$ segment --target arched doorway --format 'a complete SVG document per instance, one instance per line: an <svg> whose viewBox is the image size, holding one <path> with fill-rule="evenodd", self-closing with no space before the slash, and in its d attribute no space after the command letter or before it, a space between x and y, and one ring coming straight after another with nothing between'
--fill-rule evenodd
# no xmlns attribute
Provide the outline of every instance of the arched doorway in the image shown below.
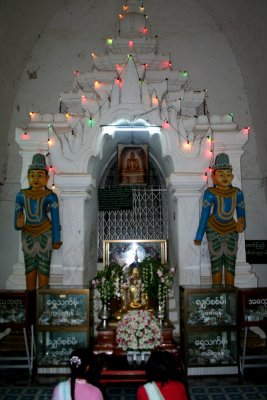
<svg viewBox="0 0 267 400"><path fill-rule="evenodd" d="M98 259L101 263L103 259L103 240L132 240L136 239L157 240L168 240L168 211L167 192L164 174L150 151L148 153L148 170L146 182L142 185L138 184L120 185L118 158L117 154L112 156L102 175L99 185L98 191L99 199L98 226ZM129 200L120 204L115 201L107 201L112 198L126 194ZM103 195L107 197L101 202ZM135 142L134 146L139 146Z"/></svg>

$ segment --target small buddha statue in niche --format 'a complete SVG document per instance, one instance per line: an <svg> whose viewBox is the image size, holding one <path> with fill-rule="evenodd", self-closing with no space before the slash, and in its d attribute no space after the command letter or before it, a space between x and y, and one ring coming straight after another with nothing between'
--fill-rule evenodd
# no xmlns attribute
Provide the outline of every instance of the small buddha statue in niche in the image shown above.
<svg viewBox="0 0 267 400"><path fill-rule="evenodd" d="M130 152L130 156L127 160L127 170L130 171L142 171L142 169L140 169L139 162L139 160L135 157L135 153L132 151Z"/></svg>
<svg viewBox="0 0 267 400"><path fill-rule="evenodd" d="M120 182L123 184L144 184L145 182L145 172L143 168L143 161L142 157L135 152L131 151L128 158L126 160L124 164L124 168L122 169L121 176L122 181Z"/></svg>

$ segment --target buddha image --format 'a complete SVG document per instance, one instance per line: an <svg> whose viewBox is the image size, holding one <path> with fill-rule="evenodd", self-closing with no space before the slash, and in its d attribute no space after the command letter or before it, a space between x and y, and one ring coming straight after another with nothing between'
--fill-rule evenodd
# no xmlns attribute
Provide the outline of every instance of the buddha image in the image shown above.
<svg viewBox="0 0 267 400"><path fill-rule="evenodd" d="M131 151L130 154L129 158L127 158L127 163L126 170L129 171L144 171L140 167L139 159L135 157L137 156L136 155L134 151Z"/></svg>
<svg viewBox="0 0 267 400"><path fill-rule="evenodd" d="M119 161L120 175L120 184L145 184L147 169L147 156L145 150L141 147L125 147L120 154L121 156Z"/></svg>

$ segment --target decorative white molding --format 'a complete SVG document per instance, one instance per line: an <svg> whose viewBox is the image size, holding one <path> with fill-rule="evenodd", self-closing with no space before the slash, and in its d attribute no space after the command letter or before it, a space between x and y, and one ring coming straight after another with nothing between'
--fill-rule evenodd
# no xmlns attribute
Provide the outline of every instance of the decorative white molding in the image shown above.
<svg viewBox="0 0 267 400"><path fill-rule="evenodd" d="M199 220L202 194L209 182L209 176L205 176L211 161L211 143L208 137L212 133L214 141L212 156L224 151L229 155L235 177L234 185L240 187L241 183L240 161L247 138L246 130L239 130L231 115L199 115L204 107L205 91L193 91L187 71L175 70L169 64L169 55L158 53L158 40L149 36L145 37L140 33L140 19L144 20L144 14L134 13L134 23L130 23L129 12L125 10L120 33L110 45L106 44L106 54L94 58L94 70L74 76L73 89L67 93L61 93L62 108L66 109L65 113L31 114L26 136L24 129L16 128L16 141L20 147L23 160L20 186L26 187L27 169L35 152L48 153L55 172L55 182L60 201L63 246L57 253L53 252L53 262L51 266L51 280L69 284L82 284L88 280L88 268L97 269L96 249L92 251L97 233L97 184L110 158L114 156L119 139L131 143L129 127L137 134L139 142L148 141L151 155L165 174L169 194L170 248L172 262L179 268L177 284L198 284L208 276L208 250L205 244L200 247L193 244ZM254 284L255 278L250 266L245 262L244 235L241 235L238 256L237 283ZM129 58L129 31L134 39L134 47ZM13 266L20 277L22 268L20 262ZM7 285L15 284L15 277L13 272Z"/></svg>

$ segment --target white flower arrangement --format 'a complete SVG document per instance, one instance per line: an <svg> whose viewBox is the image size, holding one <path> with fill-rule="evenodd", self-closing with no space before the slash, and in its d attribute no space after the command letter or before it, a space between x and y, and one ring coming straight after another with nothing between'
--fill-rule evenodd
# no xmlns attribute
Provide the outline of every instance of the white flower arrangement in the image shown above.
<svg viewBox="0 0 267 400"><path fill-rule="evenodd" d="M96 276L92 279L91 283L91 287L98 290L102 303L105 304L109 301L116 295L117 297L120 290L120 283L122 272L122 267L116 264L111 264L105 266L103 270L97 272Z"/></svg>
<svg viewBox="0 0 267 400"><path fill-rule="evenodd" d="M163 264L157 259L151 259L147 258L142 261L141 264L142 277L144 284L145 289L151 299L152 298L157 299L159 306L163 309L165 308L166 300L172 289L173 281L175 273L175 268L173 267L170 268L167 263Z"/></svg>
<svg viewBox="0 0 267 400"><path fill-rule="evenodd" d="M119 347L123 349L124 351L129 350L150 350L155 348L159 346L162 342L162 333L159 322L154 315L150 312L146 310L132 310L123 315L122 320L118 323L116 331L116 341Z"/></svg>

